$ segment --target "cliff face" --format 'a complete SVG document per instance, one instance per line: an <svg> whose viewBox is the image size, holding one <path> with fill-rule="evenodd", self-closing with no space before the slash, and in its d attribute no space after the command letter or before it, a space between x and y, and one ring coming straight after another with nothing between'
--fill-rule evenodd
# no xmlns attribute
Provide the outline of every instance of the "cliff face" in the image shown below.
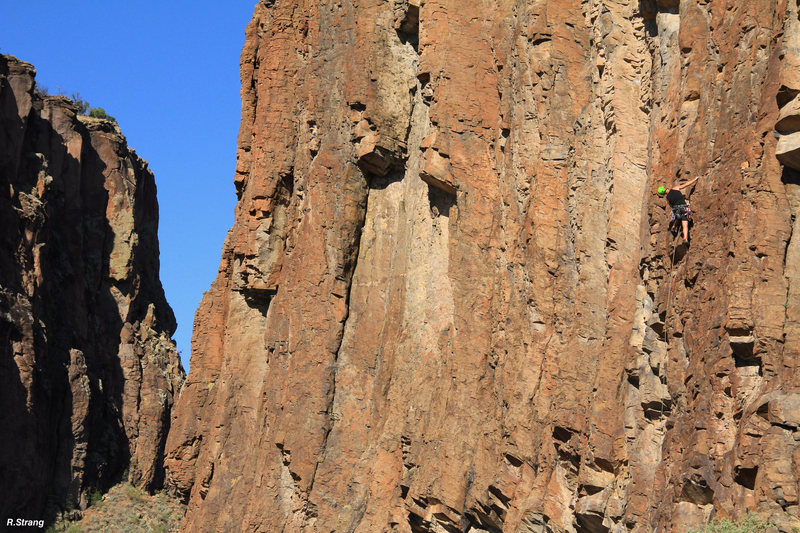
<svg viewBox="0 0 800 533"><path fill-rule="evenodd" d="M533 1L361 0L354 2L259 1L242 56L242 119L235 181L240 199L216 280L197 311L192 351L192 372L179 400L167 445L167 484L190 500L185 530L310 531L676 531L710 518L754 510L785 528L797 524L800 465L800 246L797 239L800 180L795 169L800 53L797 5L783 0ZM655 188L702 175L690 198L696 216L691 249L673 246L665 205Z"/></svg>
<svg viewBox="0 0 800 533"><path fill-rule="evenodd" d="M85 506L90 491L107 488L129 468L132 481L149 488L163 484L163 453L171 406L184 377L171 335L176 325L158 278L158 212L154 179L145 162L129 149L115 124L78 115L68 99L36 93L33 67L8 56L0 56L0 349L0 451L0 516L42 517L62 507Z"/></svg>

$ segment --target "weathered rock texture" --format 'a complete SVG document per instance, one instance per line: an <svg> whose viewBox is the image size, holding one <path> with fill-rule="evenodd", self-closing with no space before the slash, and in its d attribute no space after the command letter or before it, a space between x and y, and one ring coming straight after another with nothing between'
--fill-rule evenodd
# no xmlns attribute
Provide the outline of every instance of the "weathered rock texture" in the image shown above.
<svg viewBox="0 0 800 533"><path fill-rule="evenodd" d="M154 179L145 162L130 149L114 123L77 115L74 105L64 97L44 96L36 92L32 65L0 55L0 350L0 517L40 518L65 507L85 506L91 490L104 490L129 468L132 481L149 488L163 483L163 451L173 398L185 377L171 336L176 324L159 280L158 212Z"/></svg>
<svg viewBox="0 0 800 533"><path fill-rule="evenodd" d="M258 3L242 56L242 120L235 182L240 200L217 277L196 315L190 376L178 402L167 446L167 483L189 500L186 531L584 531L680 531L714 516L737 516L750 509L786 528L797 524L800 464L800 183L791 146L784 150L786 168L776 158L776 147L800 128L800 38L797 3L784 0L532 0L389 0L325 1L273 0ZM655 188L701 174L691 198L696 217L692 248L673 250L665 206Z"/></svg>

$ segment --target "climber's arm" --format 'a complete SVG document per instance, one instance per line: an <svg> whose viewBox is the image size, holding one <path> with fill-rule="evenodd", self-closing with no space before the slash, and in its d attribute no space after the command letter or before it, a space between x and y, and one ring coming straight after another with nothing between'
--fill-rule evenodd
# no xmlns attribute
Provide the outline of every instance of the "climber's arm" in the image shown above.
<svg viewBox="0 0 800 533"><path fill-rule="evenodd" d="M677 190L681 190L686 188L692 185L699 180L700 176L698 176L693 179L681 185L673 186L672 188Z"/></svg>

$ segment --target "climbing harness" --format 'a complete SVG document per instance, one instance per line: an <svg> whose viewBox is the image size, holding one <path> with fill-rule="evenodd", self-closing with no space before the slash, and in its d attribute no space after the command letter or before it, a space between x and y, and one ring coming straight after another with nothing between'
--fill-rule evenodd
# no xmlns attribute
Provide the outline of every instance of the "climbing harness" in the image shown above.
<svg viewBox="0 0 800 533"><path fill-rule="evenodd" d="M670 216L670 226L676 225L677 221L685 220L691 223L692 219L692 212L687 204L680 204L673 207L672 208Z"/></svg>

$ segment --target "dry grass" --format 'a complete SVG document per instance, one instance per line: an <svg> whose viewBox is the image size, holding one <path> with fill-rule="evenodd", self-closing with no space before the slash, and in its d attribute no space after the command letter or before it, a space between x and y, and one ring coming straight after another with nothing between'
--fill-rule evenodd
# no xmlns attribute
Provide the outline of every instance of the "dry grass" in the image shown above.
<svg viewBox="0 0 800 533"><path fill-rule="evenodd" d="M64 520L58 522L47 531L55 533L103 533L111 531L136 533L141 532L165 533L178 531L185 511L185 507L162 492L151 495L126 482L114 486L98 501L84 512L81 520L74 521Z"/></svg>

